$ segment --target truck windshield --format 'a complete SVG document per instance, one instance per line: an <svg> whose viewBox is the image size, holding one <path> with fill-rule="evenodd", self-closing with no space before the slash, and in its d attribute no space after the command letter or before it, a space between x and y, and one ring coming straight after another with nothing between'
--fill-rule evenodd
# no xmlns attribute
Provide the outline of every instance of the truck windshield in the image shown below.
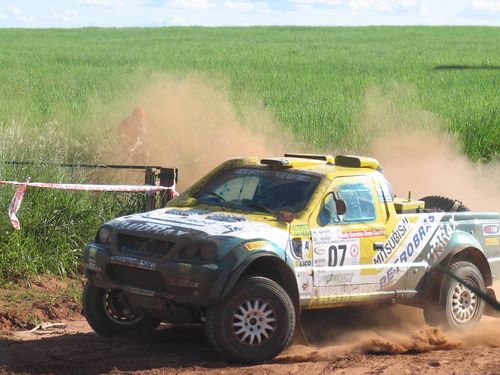
<svg viewBox="0 0 500 375"><path fill-rule="evenodd" d="M238 168L224 171L199 191L195 197L201 202L222 206L237 208L251 211L274 212L284 210L296 213L304 209L311 196L319 184L320 176L311 173L303 172L299 173L265 168Z"/></svg>

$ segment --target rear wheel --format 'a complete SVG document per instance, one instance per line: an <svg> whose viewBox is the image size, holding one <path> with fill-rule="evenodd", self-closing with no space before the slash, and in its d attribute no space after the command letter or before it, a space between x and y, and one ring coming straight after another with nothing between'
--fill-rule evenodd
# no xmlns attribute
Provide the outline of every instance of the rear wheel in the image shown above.
<svg viewBox="0 0 500 375"><path fill-rule="evenodd" d="M424 306L424 316L426 323L437 326L439 325L446 329L458 331L467 330L475 327L479 322L483 314L485 306L483 299L463 284L446 275L441 286L441 297L439 301ZM484 281L481 273L475 265L469 262L461 261L452 264L448 269L465 282L471 284L476 288L481 290L485 289Z"/></svg>
<svg viewBox="0 0 500 375"><path fill-rule="evenodd" d="M110 290L97 287L88 281L85 287L83 297L83 310L87 321L94 331L101 336L108 337L149 333L154 331L160 323L159 319L153 317L137 314L133 312L127 302L125 292L118 290Z"/></svg>
<svg viewBox="0 0 500 375"><path fill-rule="evenodd" d="M426 196L418 200L425 202L425 208L431 210L435 210L443 212L466 212L471 210L459 201L445 197L441 196Z"/></svg>
<svg viewBox="0 0 500 375"><path fill-rule="evenodd" d="M207 334L212 344L227 361L246 364L258 363L271 359L281 352L291 341L295 327L295 311L291 299L279 284L269 279L262 277L250 277L239 282L220 304L213 307L207 311L206 328Z"/></svg>

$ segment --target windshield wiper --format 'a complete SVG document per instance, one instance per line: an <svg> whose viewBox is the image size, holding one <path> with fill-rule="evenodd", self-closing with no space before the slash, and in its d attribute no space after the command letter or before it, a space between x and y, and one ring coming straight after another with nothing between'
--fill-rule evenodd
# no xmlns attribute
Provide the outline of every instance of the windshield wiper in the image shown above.
<svg viewBox="0 0 500 375"><path fill-rule="evenodd" d="M226 201L224 197L223 197L219 194L213 191L206 191L202 193L216 198L217 198L221 201L224 202Z"/></svg>
<svg viewBox="0 0 500 375"><path fill-rule="evenodd" d="M240 201L250 207L256 208L271 214L277 218L278 218L278 214L273 210L258 202L254 201L250 199L241 199Z"/></svg>

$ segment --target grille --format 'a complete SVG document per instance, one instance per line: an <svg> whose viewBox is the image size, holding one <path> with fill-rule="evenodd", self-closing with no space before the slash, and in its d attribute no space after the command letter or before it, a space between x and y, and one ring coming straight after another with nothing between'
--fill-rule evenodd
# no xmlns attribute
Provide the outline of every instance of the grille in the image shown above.
<svg viewBox="0 0 500 375"><path fill-rule="evenodd" d="M124 234L118 234L118 248L120 252L151 257L158 258L162 257L168 254L168 253L175 244L174 242L153 239L140 237Z"/></svg>
<svg viewBox="0 0 500 375"><path fill-rule="evenodd" d="M121 284L145 289L158 290L163 290L164 288L163 280L160 274L156 271L152 271L121 265L112 264L107 267L107 272L110 279Z"/></svg>

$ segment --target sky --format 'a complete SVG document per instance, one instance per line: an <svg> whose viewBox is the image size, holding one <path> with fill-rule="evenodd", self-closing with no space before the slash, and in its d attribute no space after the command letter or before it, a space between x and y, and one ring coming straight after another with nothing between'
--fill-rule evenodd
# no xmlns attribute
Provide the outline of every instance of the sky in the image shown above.
<svg viewBox="0 0 500 375"><path fill-rule="evenodd" d="M207 26L297 25L314 26L407 25L479 25L500 26L500 0L15 0L0 0L0 28L38 28L59 27L63 28L96 26L101 27L151 27L196 25Z"/></svg>

